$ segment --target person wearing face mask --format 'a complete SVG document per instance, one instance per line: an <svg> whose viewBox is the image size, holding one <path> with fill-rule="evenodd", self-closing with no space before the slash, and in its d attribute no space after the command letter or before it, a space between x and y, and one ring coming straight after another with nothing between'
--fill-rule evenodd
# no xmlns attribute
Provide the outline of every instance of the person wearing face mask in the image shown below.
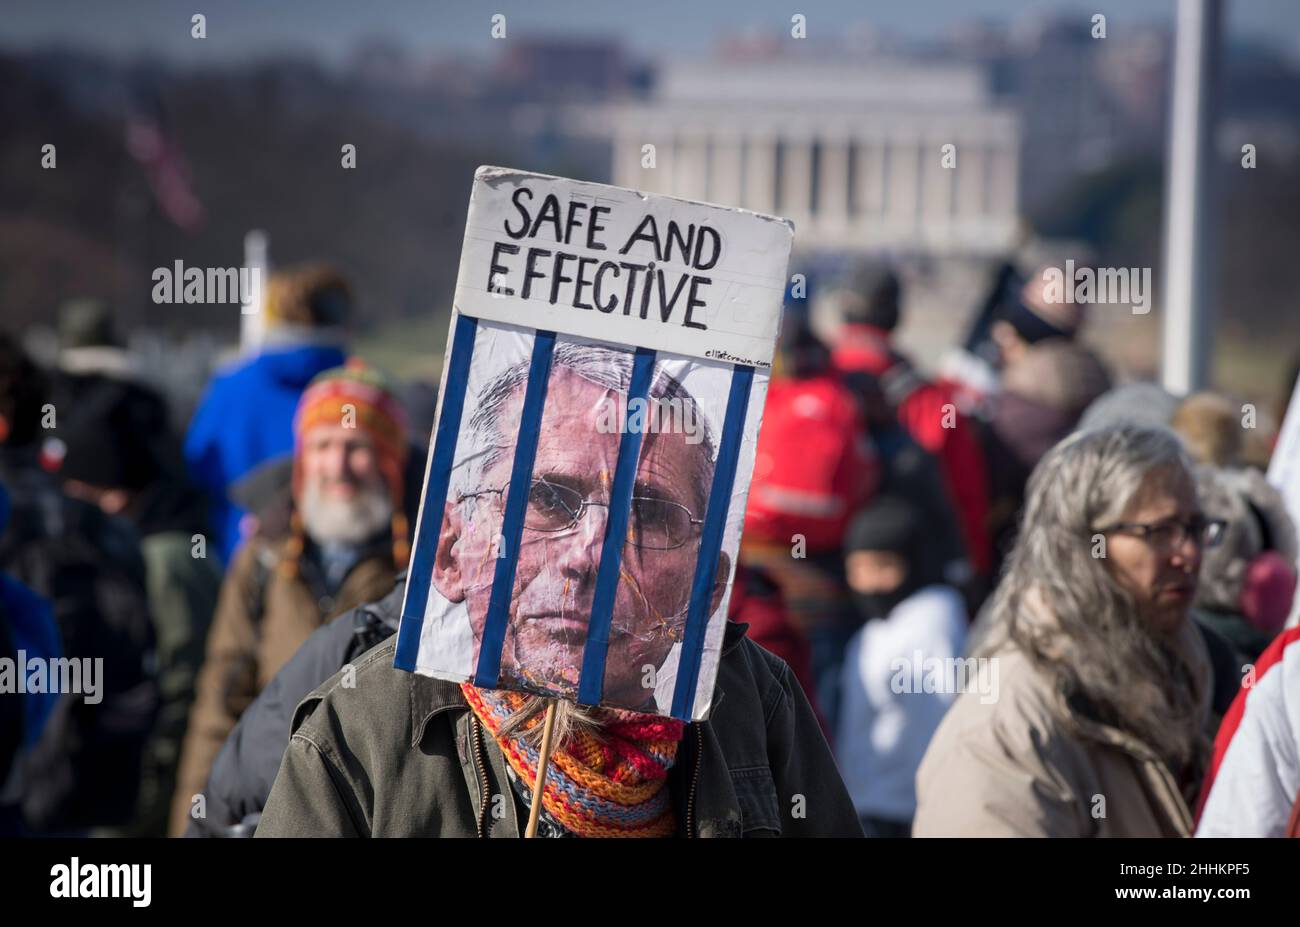
<svg viewBox="0 0 1300 927"><path fill-rule="evenodd" d="M903 496L882 495L855 516L846 534L845 577L860 617L866 622L849 643L841 678L841 708L834 741L837 761L866 836L908 836L916 806L914 777L928 743L954 696L936 675L927 686L924 671L948 664L962 652L968 621L960 592L943 582L943 555L931 541L921 511ZM914 686L919 673L922 685Z"/></svg>

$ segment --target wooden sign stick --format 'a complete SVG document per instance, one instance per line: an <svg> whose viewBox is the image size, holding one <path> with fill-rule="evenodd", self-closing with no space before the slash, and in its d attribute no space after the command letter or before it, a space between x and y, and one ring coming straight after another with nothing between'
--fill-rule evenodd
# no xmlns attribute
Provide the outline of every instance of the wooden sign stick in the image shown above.
<svg viewBox="0 0 1300 927"><path fill-rule="evenodd" d="M552 737L556 712L556 701L552 699L548 701L544 722L543 734L538 758L536 780L533 791L530 813L524 837L535 838L542 806L542 799L552 746Z"/></svg>

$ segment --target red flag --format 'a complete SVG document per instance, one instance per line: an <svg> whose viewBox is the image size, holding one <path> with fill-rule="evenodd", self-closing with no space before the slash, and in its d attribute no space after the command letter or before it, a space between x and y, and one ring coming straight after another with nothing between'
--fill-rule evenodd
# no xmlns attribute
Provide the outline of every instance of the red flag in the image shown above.
<svg viewBox="0 0 1300 927"><path fill-rule="evenodd" d="M160 209L178 227L188 230L196 229L204 220L204 209L191 185L191 173L188 164L176 143L165 134L156 120L140 114L134 114L128 118L126 132L126 146L132 157L144 167L148 181Z"/></svg>

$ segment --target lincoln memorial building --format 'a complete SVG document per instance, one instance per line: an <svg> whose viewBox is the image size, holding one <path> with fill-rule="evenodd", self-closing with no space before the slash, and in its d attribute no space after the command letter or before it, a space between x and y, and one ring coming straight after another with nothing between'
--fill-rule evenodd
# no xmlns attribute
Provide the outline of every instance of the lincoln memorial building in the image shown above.
<svg viewBox="0 0 1300 927"><path fill-rule="evenodd" d="M707 63L664 63L652 98L571 109L570 128L607 141L611 152L610 180L613 184L782 215L795 223L797 249L808 251L880 251L974 258L1002 253L1014 243L1018 218L1019 128L1014 114L996 104L979 67L916 61L824 62L781 59Z"/></svg>

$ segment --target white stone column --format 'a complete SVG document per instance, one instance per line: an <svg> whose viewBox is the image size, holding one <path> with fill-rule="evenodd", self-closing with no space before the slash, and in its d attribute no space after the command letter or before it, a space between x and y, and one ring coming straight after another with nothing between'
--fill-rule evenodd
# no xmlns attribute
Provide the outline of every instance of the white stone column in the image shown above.
<svg viewBox="0 0 1300 927"><path fill-rule="evenodd" d="M673 155L671 194L689 199L703 199L705 195L706 177L707 140L705 136L694 132L683 132L678 136Z"/></svg>
<svg viewBox="0 0 1300 927"><path fill-rule="evenodd" d="M856 193L856 211L858 220L878 218L884 208L885 190L885 177L884 148L880 140L872 138L861 138L855 146L857 188Z"/></svg>
<svg viewBox="0 0 1300 927"><path fill-rule="evenodd" d="M932 137L922 143L920 151L920 210L918 230L921 241L942 247L950 243L954 231L953 222L955 175L960 166L964 150L954 139L939 140ZM955 144L955 167L945 167L943 150L945 144Z"/></svg>
<svg viewBox="0 0 1300 927"><path fill-rule="evenodd" d="M968 224L982 216L985 210L985 191L987 180L988 146L982 142L971 142L959 147L958 165L956 169L956 211L959 221Z"/></svg>
<svg viewBox="0 0 1300 927"><path fill-rule="evenodd" d="M749 137L747 147L744 207L759 212L772 213L776 209L774 204L776 173L776 140L774 136L763 134Z"/></svg>
<svg viewBox="0 0 1300 927"><path fill-rule="evenodd" d="M642 130L632 129L628 131L632 149L625 163L629 181L626 185L646 192L667 193L671 184L674 156L673 149L674 135L670 128L659 126L647 126ZM643 147L648 144L654 145L654 168L643 167Z"/></svg>
<svg viewBox="0 0 1300 927"><path fill-rule="evenodd" d="M778 208L781 214L799 222L808 223L812 213L811 204L812 141L808 139L786 139L784 149L784 169L781 187L782 193L782 201Z"/></svg>
<svg viewBox="0 0 1300 927"><path fill-rule="evenodd" d="M888 180L887 217L889 225L901 236L909 237L915 233L919 218L920 146L914 137L892 138L888 143Z"/></svg>
<svg viewBox="0 0 1300 927"><path fill-rule="evenodd" d="M743 170L742 147L743 142L739 134L731 131L723 130L713 137L713 153L710 189L707 194L709 200L720 205L736 207L742 205Z"/></svg>
<svg viewBox="0 0 1300 927"><path fill-rule="evenodd" d="M620 130L616 136L613 148L614 165L611 174L614 185L631 187L635 189L647 189L647 175L653 173L641 168L642 146L650 140L643 140L630 131Z"/></svg>
<svg viewBox="0 0 1300 927"><path fill-rule="evenodd" d="M1007 146L1001 146L993 149L989 178L989 212L992 217L1003 219L1015 217L1017 210L1018 163L1015 151Z"/></svg>
<svg viewBox="0 0 1300 927"><path fill-rule="evenodd" d="M1018 139L1008 144L1008 163L1007 167L1008 175L1007 179L1009 208L1009 217L1015 221L1019 221L1020 215L1019 190L1019 163L1021 151Z"/></svg>
<svg viewBox="0 0 1300 927"><path fill-rule="evenodd" d="M954 140L940 142L935 141L926 145L922 153L923 173L922 201L925 215L929 217L941 216L947 218L953 214L956 171L960 169L961 162L966 153L966 149ZM944 167L943 146L946 144L954 144L954 167Z"/></svg>
<svg viewBox="0 0 1300 927"><path fill-rule="evenodd" d="M825 139L822 144L817 211L819 224L839 232L847 228L849 219L849 147L847 139Z"/></svg>

